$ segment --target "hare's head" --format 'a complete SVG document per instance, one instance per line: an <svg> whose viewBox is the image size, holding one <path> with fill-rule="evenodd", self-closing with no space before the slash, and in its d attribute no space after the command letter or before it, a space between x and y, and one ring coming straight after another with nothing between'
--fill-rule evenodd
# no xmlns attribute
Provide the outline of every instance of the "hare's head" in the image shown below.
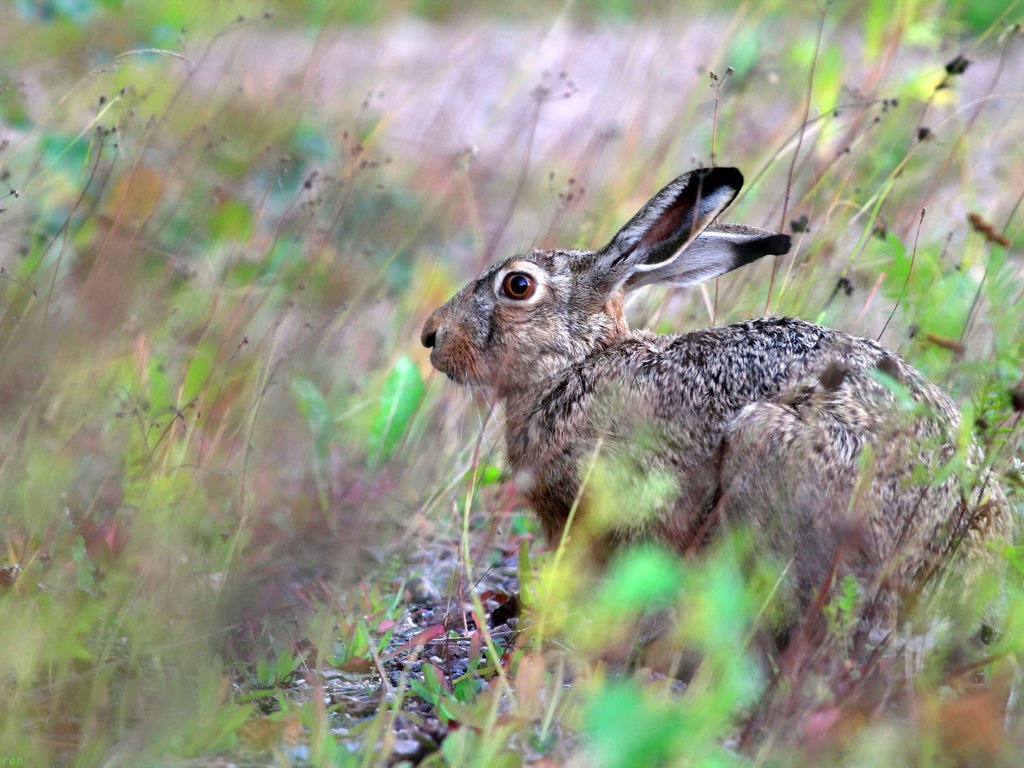
<svg viewBox="0 0 1024 768"><path fill-rule="evenodd" d="M711 225L712 221L731 203L743 184L742 174L735 168L710 168L685 173L663 188L619 231L607 246L597 251L537 250L510 258L491 267L431 315L421 333L422 344L432 349L431 362L437 369L460 383L493 386L500 394L531 387L629 333L622 309L625 292L653 283L687 285L713 278L768 254L787 253L790 237L741 225Z"/></svg>

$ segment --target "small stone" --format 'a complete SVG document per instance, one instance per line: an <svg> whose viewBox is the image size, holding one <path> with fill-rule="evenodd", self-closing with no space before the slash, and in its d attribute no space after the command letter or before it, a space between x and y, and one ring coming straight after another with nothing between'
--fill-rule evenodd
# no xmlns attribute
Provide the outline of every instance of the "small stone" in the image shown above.
<svg viewBox="0 0 1024 768"><path fill-rule="evenodd" d="M393 754L403 757L408 757L416 754L420 750L421 746L415 739L397 739L393 745Z"/></svg>
<svg viewBox="0 0 1024 768"><path fill-rule="evenodd" d="M406 581L405 588L405 594L407 602L432 605L438 603L440 599L440 594L435 586L426 579L420 576L415 576Z"/></svg>

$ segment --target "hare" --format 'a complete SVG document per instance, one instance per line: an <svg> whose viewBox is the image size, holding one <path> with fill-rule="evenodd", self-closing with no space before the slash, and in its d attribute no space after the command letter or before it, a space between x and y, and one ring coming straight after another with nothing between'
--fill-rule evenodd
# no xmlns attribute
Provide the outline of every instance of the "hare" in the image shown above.
<svg viewBox="0 0 1024 768"><path fill-rule="evenodd" d="M611 474L619 509L594 547L599 559L627 542L653 542L684 554L701 550L723 524L750 526L758 548L788 564L787 576L797 609L806 609L831 585L850 575L857 579L872 626L893 627L901 597L913 593L961 545L975 572L996 562L984 543L1009 535L1010 515L1002 489L988 476L968 493L955 473L960 415L954 402L904 361L874 341L792 318L768 317L672 336L628 329L622 306L627 293L650 284L690 285L714 278L765 256L787 253L790 237L748 226L713 223L739 192L744 179L736 168L718 167L685 172L662 189L600 251L536 250L496 263L431 314L420 335L434 367L457 383L490 388L503 406L507 456L514 478L550 540L558 543L571 516L574 528L601 506L590 472ZM980 465L980 451L971 446L965 465ZM660 492L648 493L652 477Z"/></svg>

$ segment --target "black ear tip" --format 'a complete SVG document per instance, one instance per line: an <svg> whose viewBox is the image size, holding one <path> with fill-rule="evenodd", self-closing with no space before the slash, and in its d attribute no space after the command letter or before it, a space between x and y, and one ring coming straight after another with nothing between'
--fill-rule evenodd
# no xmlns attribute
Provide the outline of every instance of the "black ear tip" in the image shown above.
<svg viewBox="0 0 1024 768"><path fill-rule="evenodd" d="M736 264L733 268L750 263L767 255L783 255L789 251L791 243L790 236L782 234L775 234L734 244L736 256Z"/></svg>
<svg viewBox="0 0 1024 768"><path fill-rule="evenodd" d="M693 173L691 185L695 182L704 190L706 194L724 187L738 192L743 187L744 179L742 173L736 167L715 167L700 169Z"/></svg>
<svg viewBox="0 0 1024 768"><path fill-rule="evenodd" d="M728 190L730 195L729 203L742 188L744 180L742 174L736 167L714 167L712 168L702 168L685 174L688 178L686 187L680 196L692 202L701 198L708 199L713 197L721 190ZM724 208L728 202L720 206Z"/></svg>
<svg viewBox="0 0 1024 768"><path fill-rule="evenodd" d="M708 170L708 181L711 181L715 187L727 186L738 191L742 188L744 181L743 175L738 168L732 167L715 167Z"/></svg>
<svg viewBox="0 0 1024 768"><path fill-rule="evenodd" d="M783 234L776 234L758 241L766 255L783 255L789 252L791 245L791 236Z"/></svg>

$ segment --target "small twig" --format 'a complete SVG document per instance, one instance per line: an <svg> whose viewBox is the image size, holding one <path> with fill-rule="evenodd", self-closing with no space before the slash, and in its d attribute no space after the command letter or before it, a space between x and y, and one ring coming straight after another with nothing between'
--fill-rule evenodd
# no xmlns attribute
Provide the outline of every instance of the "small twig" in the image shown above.
<svg viewBox="0 0 1024 768"><path fill-rule="evenodd" d="M151 48L133 50L121 53L113 57L110 61L91 70L83 77L68 91L59 99L56 105L58 107L62 104L83 84L97 75L102 73L121 64L122 60L130 57L142 55L155 55L178 59L190 65L193 63L185 56L172 50Z"/></svg>
<svg viewBox="0 0 1024 768"><path fill-rule="evenodd" d="M796 147L793 154L788 172L779 227L779 231L783 231L785 227L796 164L801 149L809 118L815 73L827 12L831 4L831 0L822 8L816 33L815 44L808 76L804 109ZM778 261L776 257L772 262L772 269L764 313L769 315L771 299L777 272Z"/></svg>
<svg viewBox="0 0 1024 768"><path fill-rule="evenodd" d="M915 264L917 247L922 224L928 208L922 208L919 219L918 225L916 230L909 268L900 294L881 330L875 340L880 341L894 315L903 299L905 298L911 275Z"/></svg>
<svg viewBox="0 0 1024 768"><path fill-rule="evenodd" d="M1002 232L1008 233L1011 224L1024 200L1024 189L1022 189L1008 215L1002 228Z"/></svg>
<svg viewBox="0 0 1024 768"><path fill-rule="evenodd" d="M6 267L0 266L0 279L14 283L32 292L33 297L38 298L38 291L28 283L10 274Z"/></svg>
<svg viewBox="0 0 1024 768"><path fill-rule="evenodd" d="M710 74L711 84L715 91L715 97L713 115L713 121L711 143L711 167L715 167L717 158L717 131L721 91L726 79L734 73L735 69L729 65L721 79L713 70Z"/></svg>
<svg viewBox="0 0 1024 768"><path fill-rule="evenodd" d="M387 675L378 652L373 642L369 643L369 650L372 659L381 679L381 686L387 696L393 692L393 688Z"/></svg>

